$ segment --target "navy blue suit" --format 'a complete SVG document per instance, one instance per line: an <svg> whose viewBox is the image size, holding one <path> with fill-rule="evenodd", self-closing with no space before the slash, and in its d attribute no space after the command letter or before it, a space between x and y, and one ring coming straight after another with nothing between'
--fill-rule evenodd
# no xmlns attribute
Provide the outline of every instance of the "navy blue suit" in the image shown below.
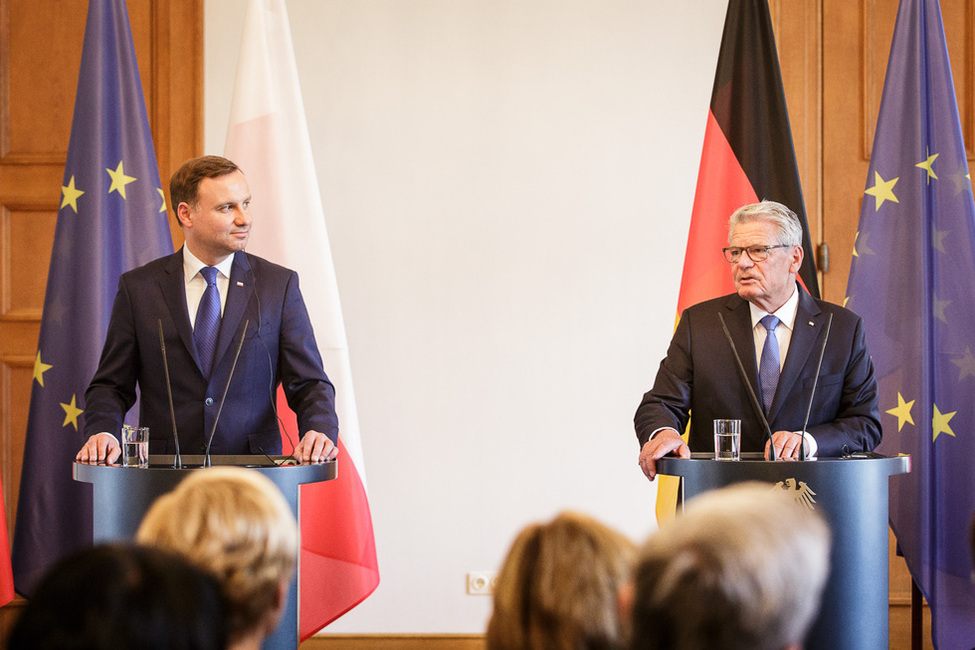
<svg viewBox="0 0 975 650"><path fill-rule="evenodd" d="M298 419L298 436L309 430L321 431L337 443L338 425L334 407L334 387L327 378L295 272L244 252L235 253L211 377L204 377L198 360L186 303L182 250L121 275L99 366L85 394L84 416L86 437L104 431L118 435L125 412L135 403L137 383L140 396L140 425L150 427L150 454L175 453L159 330L161 320L168 360L181 453L201 454L214 422L246 321L249 325L210 450L215 454L280 454L281 443L272 403L279 382Z"/></svg>
<svg viewBox="0 0 975 650"><path fill-rule="evenodd" d="M742 419L742 451L763 451L767 437L758 412L750 398L717 314L723 314L753 389L758 392L758 375L749 304L735 293L691 306L682 315L665 359L661 363L653 388L645 395L635 415L635 428L641 448L654 430L665 426L683 432L690 416L689 448L693 451L713 450L713 420L719 418ZM794 329L779 383L767 418L772 431L800 431L805 418L825 328L830 312L833 318L807 431L816 438L820 457L836 457L847 451L873 450L881 439L877 384L867 348L862 320L850 310L813 298L797 284L800 293Z"/></svg>

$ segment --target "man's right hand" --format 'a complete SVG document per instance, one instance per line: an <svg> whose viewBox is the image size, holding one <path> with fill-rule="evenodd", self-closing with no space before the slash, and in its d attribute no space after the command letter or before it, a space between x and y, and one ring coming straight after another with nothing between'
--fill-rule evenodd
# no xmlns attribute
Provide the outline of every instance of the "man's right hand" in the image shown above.
<svg viewBox="0 0 975 650"><path fill-rule="evenodd" d="M649 480L653 481L657 473L655 463L659 459L668 454L676 452L679 457L689 459L691 455L690 449L675 429L661 429L642 447L639 457L639 465Z"/></svg>
<svg viewBox="0 0 975 650"><path fill-rule="evenodd" d="M121 454L121 448L116 438L110 434L106 433L99 433L91 436L76 456L76 461L91 463L95 463L106 462L110 464L115 463L119 458Z"/></svg>

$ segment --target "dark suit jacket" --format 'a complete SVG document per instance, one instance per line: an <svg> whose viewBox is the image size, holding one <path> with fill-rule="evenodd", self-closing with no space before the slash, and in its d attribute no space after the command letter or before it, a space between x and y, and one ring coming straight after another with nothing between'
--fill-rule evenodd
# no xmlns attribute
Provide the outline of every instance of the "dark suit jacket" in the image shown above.
<svg viewBox="0 0 975 650"><path fill-rule="evenodd" d="M201 454L220 405L246 321L249 325L210 449L213 454L281 453L281 443L272 403L278 383L282 384L290 406L298 416L298 436L310 429L323 432L337 443L338 426L334 408L334 387L327 378L295 272L244 252L235 253L211 378L205 378L199 364L186 303L182 250L121 275L99 366L85 394L84 416L86 436L105 431L118 435L124 415L136 400L136 384L141 395L139 425L150 427L150 453L174 453L173 433L167 395L166 378L158 330L161 320L171 380L181 453Z"/></svg>
<svg viewBox="0 0 975 650"><path fill-rule="evenodd" d="M758 392L758 370L748 302L733 294L691 306L682 315L665 359L661 363L653 388L645 394L634 421L641 448L652 432L661 427L671 427L682 433L692 412L689 446L693 452L713 450L713 420L719 418L742 419L742 451L763 451L767 437L758 411L751 401L717 314L722 312L753 389ZM800 431L805 418L828 314L834 315L807 431L817 439L820 457L840 456L846 451L872 450L881 440L877 385L861 319L849 310L811 297L801 287L794 331L768 419L772 431Z"/></svg>

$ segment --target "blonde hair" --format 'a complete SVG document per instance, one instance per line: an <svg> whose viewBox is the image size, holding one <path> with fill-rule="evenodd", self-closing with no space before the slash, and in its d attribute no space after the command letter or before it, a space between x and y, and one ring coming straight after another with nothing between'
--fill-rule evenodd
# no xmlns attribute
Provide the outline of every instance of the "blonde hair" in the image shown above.
<svg viewBox="0 0 975 650"><path fill-rule="evenodd" d="M297 524L285 499L272 482L257 471L230 467L217 467L195 471L173 490L155 501L137 531L137 541L181 553L220 580L230 611L230 637L233 642L249 634L277 610L281 584L290 580L296 566L297 548Z"/></svg>
<svg viewBox="0 0 975 650"><path fill-rule="evenodd" d="M568 512L559 515L549 523L528 525L514 540L500 572L494 594L494 610L487 629L486 650L573 650L620 647L620 631L617 612L617 591L626 579L635 548L634 544L623 535L585 515Z"/></svg>
<svg viewBox="0 0 975 650"><path fill-rule="evenodd" d="M631 621L632 649L686 650L705 648L720 650L779 650L793 644L801 644L818 609L829 568L830 531L822 516L795 503L793 499L771 484L751 482L709 492L690 501L684 513L665 524L644 545L633 573L634 591Z"/></svg>

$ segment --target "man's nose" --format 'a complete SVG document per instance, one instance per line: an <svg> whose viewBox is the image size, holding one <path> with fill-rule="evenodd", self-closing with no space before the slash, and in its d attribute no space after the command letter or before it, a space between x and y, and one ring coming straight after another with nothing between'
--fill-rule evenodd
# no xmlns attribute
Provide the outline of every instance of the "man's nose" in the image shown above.
<svg viewBox="0 0 975 650"><path fill-rule="evenodd" d="M245 226L251 224L251 218L248 210L243 208L238 207L234 213L234 224L238 226Z"/></svg>
<svg viewBox="0 0 975 650"><path fill-rule="evenodd" d="M753 267L755 264L744 250L742 252L736 264L740 268L745 269Z"/></svg>

